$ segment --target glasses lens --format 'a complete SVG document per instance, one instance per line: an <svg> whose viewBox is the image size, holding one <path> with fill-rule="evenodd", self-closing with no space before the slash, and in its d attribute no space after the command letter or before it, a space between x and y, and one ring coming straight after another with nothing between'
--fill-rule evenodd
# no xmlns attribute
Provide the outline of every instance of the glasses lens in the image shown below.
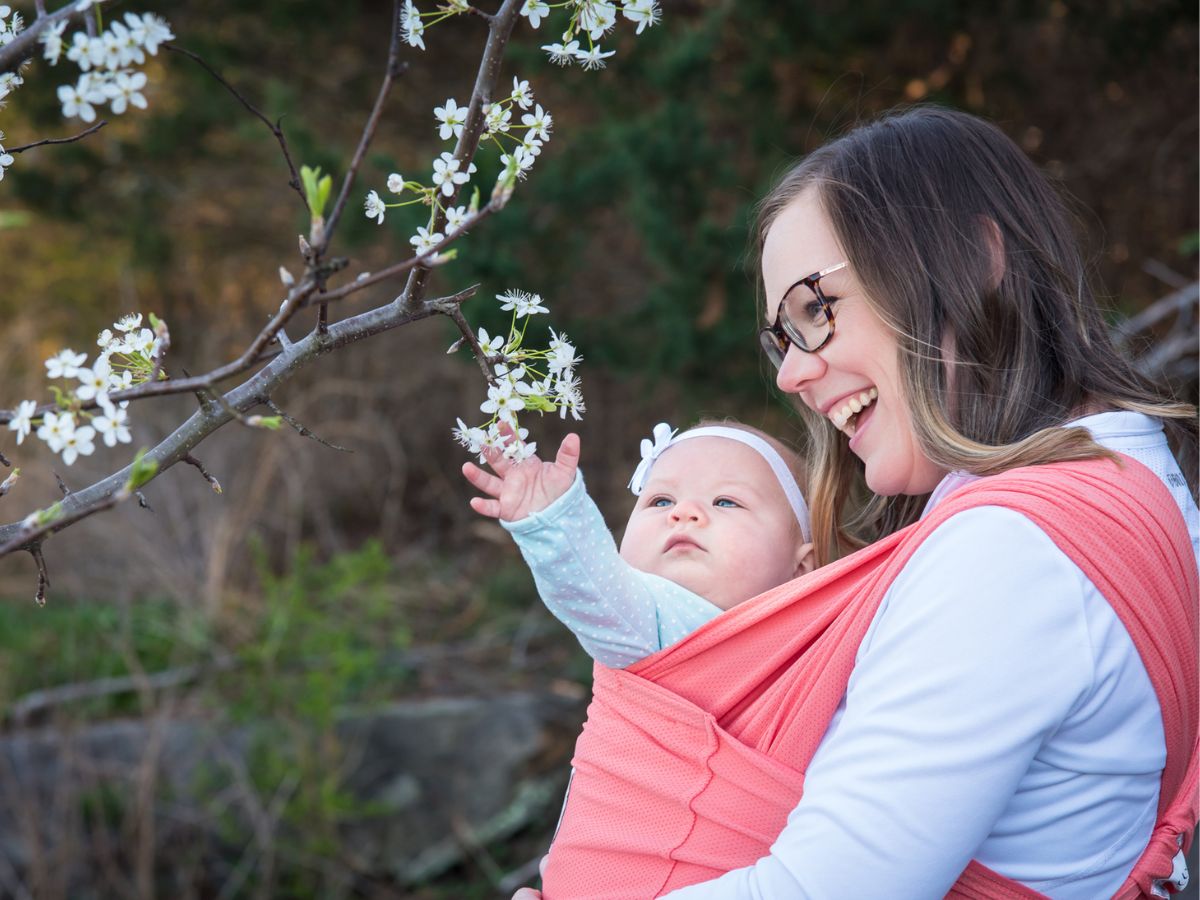
<svg viewBox="0 0 1200 900"><path fill-rule="evenodd" d="M785 297L781 309L781 323L790 338L805 350L812 350L821 346L829 336L832 326L828 313L828 307L822 301L813 288L803 282L793 287Z"/></svg>
<svg viewBox="0 0 1200 900"><path fill-rule="evenodd" d="M771 327L761 329L759 333L760 344L765 354L776 369L781 368L787 349L782 340Z"/></svg>

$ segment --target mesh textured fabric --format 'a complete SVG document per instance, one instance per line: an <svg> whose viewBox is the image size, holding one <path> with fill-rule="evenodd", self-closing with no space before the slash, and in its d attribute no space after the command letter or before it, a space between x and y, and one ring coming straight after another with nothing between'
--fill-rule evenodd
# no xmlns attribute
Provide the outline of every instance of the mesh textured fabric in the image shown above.
<svg viewBox="0 0 1200 900"><path fill-rule="evenodd" d="M1160 701L1167 749L1158 820L1151 842L1119 897L1149 896L1151 880L1169 875L1180 835L1189 840L1196 818L1198 686L1197 567L1180 509L1160 480L1142 464L1125 458L1120 468L1106 460L1032 467L985 479L955 492L921 521L841 561L740 605L678 643L622 671L597 666L589 715L576 748L571 793L546 866L543 891L546 900L640 900L715 877L765 856L802 794L805 771L846 689L858 648L888 587L924 539L948 518L974 506L1003 506L1022 513L1047 534L1110 602L1138 649ZM1020 898L1040 896L973 861L950 892L955 897Z"/></svg>

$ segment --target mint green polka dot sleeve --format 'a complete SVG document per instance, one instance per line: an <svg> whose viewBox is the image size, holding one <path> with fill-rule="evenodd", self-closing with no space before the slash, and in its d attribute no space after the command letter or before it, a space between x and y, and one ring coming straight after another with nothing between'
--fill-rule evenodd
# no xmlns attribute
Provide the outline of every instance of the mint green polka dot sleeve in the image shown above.
<svg viewBox="0 0 1200 900"><path fill-rule="evenodd" d="M571 487L547 508L518 521L501 523L513 536L534 577L539 594L549 610L575 634L586 651L597 661L612 668L623 668L676 642L722 612L702 597L666 579L634 569L619 556L614 539L585 488L581 472Z"/></svg>

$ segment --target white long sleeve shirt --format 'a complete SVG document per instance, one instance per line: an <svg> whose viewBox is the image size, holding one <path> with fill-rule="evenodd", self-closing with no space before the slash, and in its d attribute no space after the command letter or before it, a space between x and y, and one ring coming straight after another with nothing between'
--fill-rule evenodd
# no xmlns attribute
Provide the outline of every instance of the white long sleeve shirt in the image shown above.
<svg viewBox="0 0 1200 900"><path fill-rule="evenodd" d="M891 585L861 645L847 691L806 774L804 795L768 855L751 866L667 895L673 900L767 900L844 897L941 898L971 858L1054 899L1089 900L1112 895L1142 853L1153 826L1165 753L1161 714L1149 677L1125 628L1087 576L1028 519L1002 507L980 507L955 515L927 539ZM1143 462L1165 482L1181 508L1195 548L1200 547L1197 510L1156 420L1135 413L1113 412L1080 419L1099 443Z"/></svg>

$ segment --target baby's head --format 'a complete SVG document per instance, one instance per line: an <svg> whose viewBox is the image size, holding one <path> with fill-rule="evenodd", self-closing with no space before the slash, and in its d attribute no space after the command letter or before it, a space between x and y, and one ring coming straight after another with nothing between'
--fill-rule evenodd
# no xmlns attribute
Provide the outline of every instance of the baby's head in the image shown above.
<svg viewBox="0 0 1200 900"><path fill-rule="evenodd" d="M804 482L804 466L797 454L775 439L754 428L731 422L703 423L671 438L671 428L663 423L654 429L654 442L642 441L642 460L629 486L639 496L625 529L619 554L634 568L664 577L727 609L813 569L807 507L800 492Z"/></svg>

